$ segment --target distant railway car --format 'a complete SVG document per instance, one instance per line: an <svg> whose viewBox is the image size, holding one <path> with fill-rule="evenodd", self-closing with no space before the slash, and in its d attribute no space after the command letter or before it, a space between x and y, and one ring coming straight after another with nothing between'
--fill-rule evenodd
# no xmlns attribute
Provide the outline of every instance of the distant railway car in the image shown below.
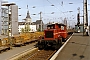
<svg viewBox="0 0 90 60"><path fill-rule="evenodd" d="M54 47L56 49L57 49L62 45L62 41L65 41L67 37L67 30L66 25L62 24L54 23L55 24L51 24L47 25L47 29L45 30L44 31L44 36L42 40L42 37L39 37L39 39L38 44L37 44L39 49L42 49L49 46Z"/></svg>

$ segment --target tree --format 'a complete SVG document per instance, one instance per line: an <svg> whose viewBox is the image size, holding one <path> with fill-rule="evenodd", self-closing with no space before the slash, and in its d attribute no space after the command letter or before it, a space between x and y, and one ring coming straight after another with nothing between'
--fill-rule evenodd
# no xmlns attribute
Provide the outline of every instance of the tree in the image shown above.
<svg viewBox="0 0 90 60"><path fill-rule="evenodd" d="M26 33L31 31L29 30L31 30L29 25L27 23L24 28L21 28L21 32L24 33L25 32Z"/></svg>
<svg viewBox="0 0 90 60"><path fill-rule="evenodd" d="M37 30L39 33L41 31L39 27Z"/></svg>
<svg viewBox="0 0 90 60"><path fill-rule="evenodd" d="M26 24L24 30L25 28L25 32L30 32L31 29L30 28L29 24Z"/></svg>
<svg viewBox="0 0 90 60"><path fill-rule="evenodd" d="M24 28L21 28L21 32L24 33Z"/></svg>

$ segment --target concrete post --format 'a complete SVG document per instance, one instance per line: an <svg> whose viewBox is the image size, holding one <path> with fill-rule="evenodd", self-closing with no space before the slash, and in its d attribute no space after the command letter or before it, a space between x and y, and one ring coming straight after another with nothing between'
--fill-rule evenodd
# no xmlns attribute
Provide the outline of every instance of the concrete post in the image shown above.
<svg viewBox="0 0 90 60"><path fill-rule="evenodd" d="M88 15L87 4L87 0L84 0L84 35L88 36L89 35L88 30Z"/></svg>

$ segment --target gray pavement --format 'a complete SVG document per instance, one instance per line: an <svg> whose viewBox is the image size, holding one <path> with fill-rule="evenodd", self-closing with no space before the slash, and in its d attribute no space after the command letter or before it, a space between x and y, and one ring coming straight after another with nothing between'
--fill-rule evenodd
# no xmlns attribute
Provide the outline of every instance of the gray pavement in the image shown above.
<svg viewBox="0 0 90 60"><path fill-rule="evenodd" d="M0 54L0 60L5 60L13 56L14 55L26 50L30 48L34 47L35 43L30 44L25 46L19 47L14 47L10 50L7 51Z"/></svg>
<svg viewBox="0 0 90 60"><path fill-rule="evenodd" d="M67 44L62 50L59 54L57 58L54 60L90 60L90 36L83 36L83 34L81 33L74 33L74 34L70 40Z"/></svg>

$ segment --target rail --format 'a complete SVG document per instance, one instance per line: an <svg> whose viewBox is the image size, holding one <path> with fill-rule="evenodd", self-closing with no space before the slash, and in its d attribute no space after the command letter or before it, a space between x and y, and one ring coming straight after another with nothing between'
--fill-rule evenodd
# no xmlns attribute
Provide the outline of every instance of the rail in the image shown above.
<svg viewBox="0 0 90 60"><path fill-rule="evenodd" d="M36 50L38 49L33 47L31 48L30 48L26 50L15 55L11 57L10 57L7 59L5 60L16 60L24 55L26 55L26 54L35 50Z"/></svg>

